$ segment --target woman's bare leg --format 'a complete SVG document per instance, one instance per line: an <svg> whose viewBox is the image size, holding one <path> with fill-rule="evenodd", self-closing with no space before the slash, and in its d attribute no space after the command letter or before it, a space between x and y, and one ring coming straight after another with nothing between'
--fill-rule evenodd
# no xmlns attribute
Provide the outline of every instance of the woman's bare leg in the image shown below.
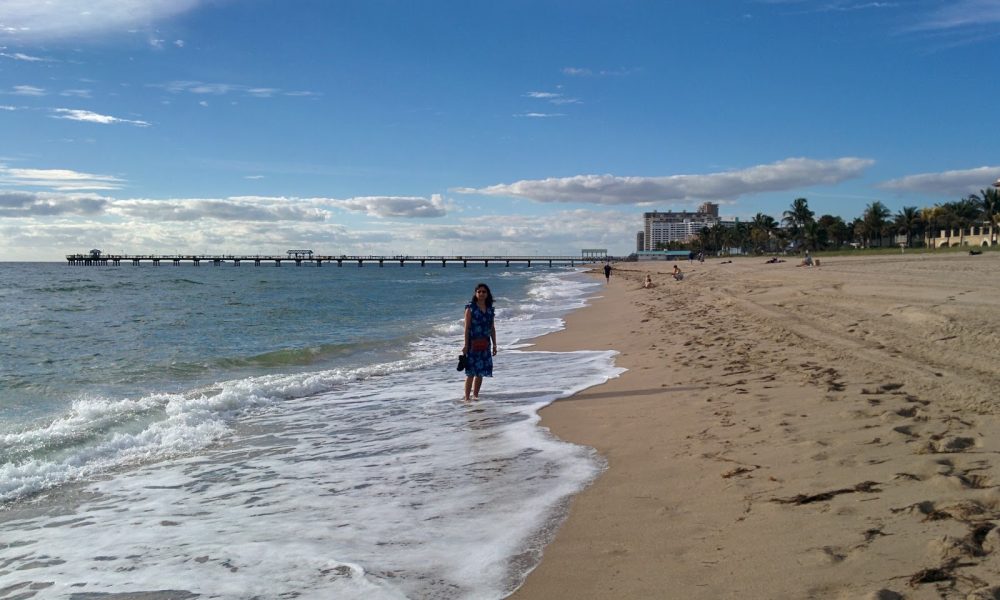
<svg viewBox="0 0 1000 600"><path fill-rule="evenodd" d="M467 376L464 387L464 400L469 402L470 398L470 394L472 387L474 378L471 376Z"/></svg>
<svg viewBox="0 0 1000 600"><path fill-rule="evenodd" d="M480 388L481 390L482 380L483 378L480 376L476 376L474 379L473 396L476 399L478 399Z"/></svg>

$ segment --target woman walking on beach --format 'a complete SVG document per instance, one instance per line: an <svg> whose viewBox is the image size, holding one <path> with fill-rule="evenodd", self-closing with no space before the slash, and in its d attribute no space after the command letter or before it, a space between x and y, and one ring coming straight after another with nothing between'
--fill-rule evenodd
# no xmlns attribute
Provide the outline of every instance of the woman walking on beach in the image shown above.
<svg viewBox="0 0 1000 600"><path fill-rule="evenodd" d="M466 366L466 380L464 390L464 401L470 401L470 391L474 400L478 400L483 377L492 377L492 357L497 354L496 335L494 320L493 298L489 288L485 283L478 283L473 298L465 308L464 343L462 353L467 357Z"/></svg>

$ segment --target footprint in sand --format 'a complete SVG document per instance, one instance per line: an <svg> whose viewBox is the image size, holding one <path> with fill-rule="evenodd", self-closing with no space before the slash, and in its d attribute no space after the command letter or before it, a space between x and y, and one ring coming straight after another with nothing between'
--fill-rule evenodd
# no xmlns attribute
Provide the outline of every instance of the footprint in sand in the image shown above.
<svg viewBox="0 0 1000 600"><path fill-rule="evenodd" d="M936 453L956 453L968 451L976 446L976 440L970 437L956 436L945 436L938 439L932 439L925 448L925 452Z"/></svg>
<svg viewBox="0 0 1000 600"><path fill-rule="evenodd" d="M806 555L809 560L815 564L820 565L832 565L842 562L847 556L847 551L842 548L831 546L826 546L821 548L815 548L807 551Z"/></svg>

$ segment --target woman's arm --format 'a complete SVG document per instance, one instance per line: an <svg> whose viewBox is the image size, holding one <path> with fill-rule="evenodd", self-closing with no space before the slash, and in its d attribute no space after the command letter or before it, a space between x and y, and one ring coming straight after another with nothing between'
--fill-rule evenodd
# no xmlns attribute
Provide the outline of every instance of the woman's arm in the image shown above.
<svg viewBox="0 0 1000 600"><path fill-rule="evenodd" d="M492 354L495 356L497 353L497 345L496 336L495 323L491 319L491 333L490 333L492 341Z"/></svg>
<svg viewBox="0 0 1000 600"><path fill-rule="evenodd" d="M469 347L469 339L471 323L471 309L466 307L465 313L464 322L463 345L462 354L467 354Z"/></svg>

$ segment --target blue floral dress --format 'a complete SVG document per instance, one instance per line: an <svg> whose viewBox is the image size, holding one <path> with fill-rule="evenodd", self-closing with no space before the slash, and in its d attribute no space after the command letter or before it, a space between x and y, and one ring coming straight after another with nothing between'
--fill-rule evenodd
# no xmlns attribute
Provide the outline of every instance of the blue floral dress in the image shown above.
<svg viewBox="0 0 1000 600"><path fill-rule="evenodd" d="M494 322L494 307L488 307L484 313L476 303L469 303L465 308L471 311L466 369L466 376L492 377L493 363L490 343Z"/></svg>

